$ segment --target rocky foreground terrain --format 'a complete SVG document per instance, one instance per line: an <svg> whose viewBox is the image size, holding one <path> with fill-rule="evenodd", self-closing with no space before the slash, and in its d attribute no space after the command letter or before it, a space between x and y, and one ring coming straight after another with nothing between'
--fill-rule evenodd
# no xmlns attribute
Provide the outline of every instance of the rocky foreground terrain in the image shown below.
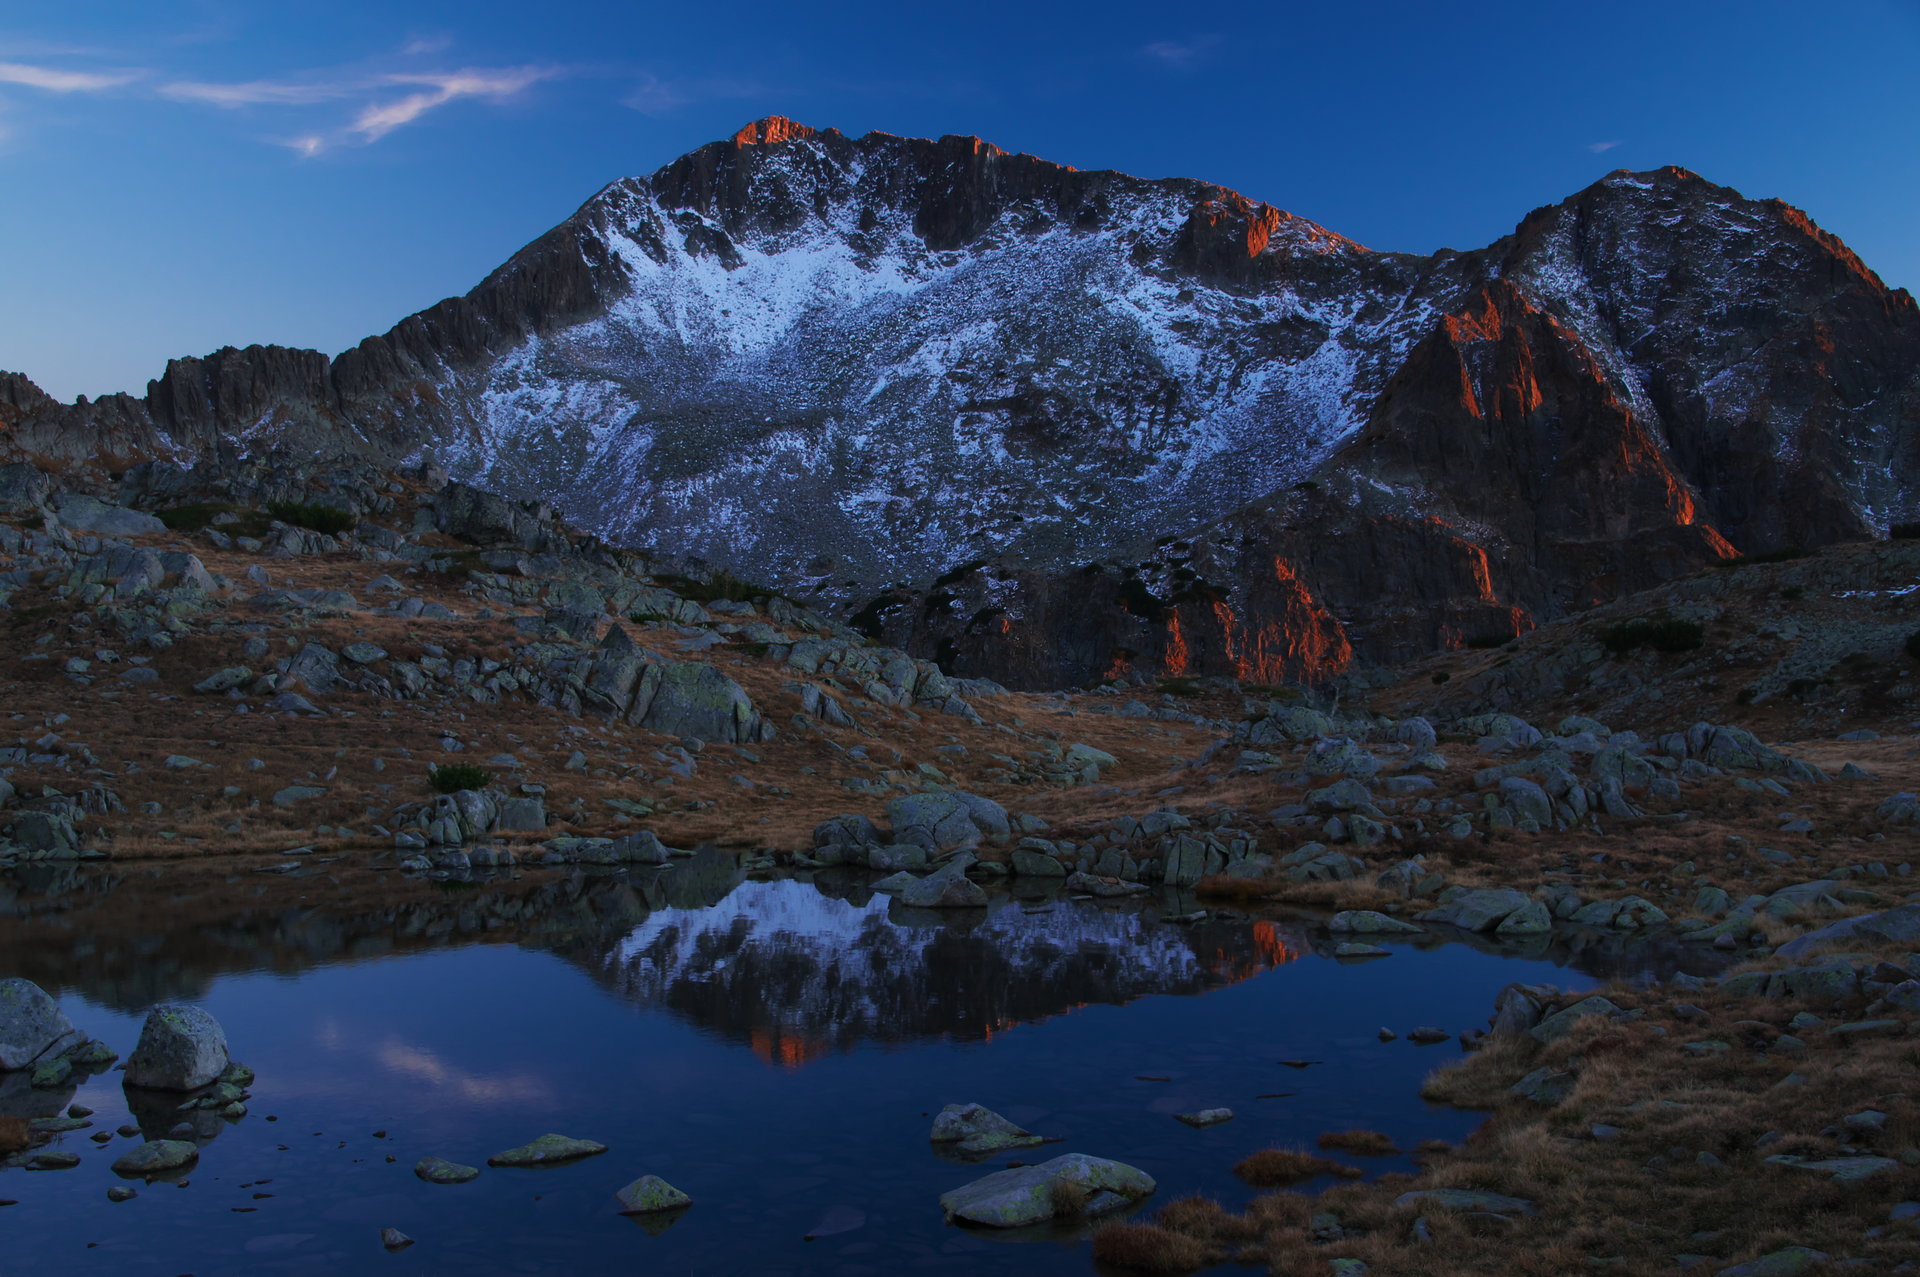
<svg viewBox="0 0 1920 1277"><path fill-rule="evenodd" d="M1517 953L1551 942L1695 946L1726 974L1618 984L1577 1000L1540 986L1508 989L1466 1063L1430 1081L1432 1098L1493 1110L1483 1129L1459 1147L1422 1150L1422 1174L1258 1198L1246 1213L1177 1201L1096 1234L1101 1263L1174 1272L1229 1258L1283 1272L1667 1271L1787 1274L1843 1261L1899 1272L1920 1263L1920 1119L1909 1098L1920 1003L1920 912L1912 862L1920 821L1912 700L1919 542L1867 541L1703 570L1504 643L1305 685L1133 674L1073 692L1020 692L946 672L762 585L608 546L537 505L503 500L430 468L301 467L270 453L186 470L154 463L86 482L19 463L0 471L7 713L2 861L16 872L106 866L171 874L213 893L284 874L373 883L564 881L584 867L690 866L693 847L714 843L760 873L857 868L902 906L964 918L1001 885L1115 899L1159 891L1188 924L1216 913L1297 918L1344 960L1365 961L1399 934L1469 934ZM1350 1132L1320 1150L1272 1150L1244 1173L1264 1188L1312 1178L1377 1145ZM99 1064L87 1043L7 1037L10 1087ZM1046 1198L1064 1212L1133 1183L1074 1162L1039 1178L1077 1183ZM16 1132L16 1165L43 1155L45 1123Z"/></svg>

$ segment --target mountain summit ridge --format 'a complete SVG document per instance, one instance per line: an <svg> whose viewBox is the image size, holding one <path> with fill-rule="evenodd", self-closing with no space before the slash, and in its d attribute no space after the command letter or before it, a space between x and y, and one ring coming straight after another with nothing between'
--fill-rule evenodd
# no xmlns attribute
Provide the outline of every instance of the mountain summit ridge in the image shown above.
<svg viewBox="0 0 1920 1277"><path fill-rule="evenodd" d="M172 362L146 395L55 406L17 377L0 386L0 423L16 456L186 463L223 447L436 462L479 486L552 504L581 527L727 566L862 615L874 633L972 672L1056 685L1123 669L1320 678L1334 655L1379 661L1510 632L1728 555L1863 536L1916 513L1914 440L1920 417L1920 320L1912 303L1795 207L1747 198L1678 167L1609 174L1478 251L1378 252L1269 204L1199 180L1077 170L966 137L849 136L771 115L641 176L613 182L479 283L337 356L260 346Z"/></svg>

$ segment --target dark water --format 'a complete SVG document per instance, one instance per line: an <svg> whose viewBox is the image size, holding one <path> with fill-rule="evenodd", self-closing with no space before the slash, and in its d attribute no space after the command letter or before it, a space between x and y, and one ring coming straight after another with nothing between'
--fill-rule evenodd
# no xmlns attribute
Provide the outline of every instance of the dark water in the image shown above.
<svg viewBox="0 0 1920 1277"><path fill-rule="evenodd" d="M1355 965L1322 957L1331 943L1309 923L1230 917L1184 927L1159 921L1189 899L1111 905L998 897L989 910L948 917L899 909L853 880L742 882L725 862L702 859L660 874L431 886L312 870L296 880L229 879L182 888L163 878L43 877L0 892L0 975L25 974L57 994L76 1024L125 1053L155 1000L194 1000L214 1014L257 1079L245 1119L213 1121L185 1188L156 1182L126 1204L106 1201L120 1138L100 1150L78 1131L54 1145L83 1154L74 1171L1 1173L0 1274L509 1273L1070 1273L1090 1270L1084 1238L1070 1231L1014 1240L943 1226L937 1195L1003 1164L953 1165L926 1142L931 1115L947 1102L978 1101L1064 1143L1024 1154L1030 1161L1072 1150L1129 1161L1159 1178L1159 1201L1198 1191L1237 1205L1250 1196L1228 1170L1246 1152L1354 1126L1385 1130L1403 1143L1464 1136L1479 1118L1422 1103L1418 1082L1458 1049L1378 1042L1376 1029L1483 1024L1496 990L1513 979L1584 987L1591 977L1649 961L1602 948L1508 956L1459 943L1395 947L1395 956ZM600 1140L611 1152L561 1169L491 1170L464 1187L421 1184L410 1167L428 1153L470 1164L549 1131ZM96 1109L95 1130L130 1120L117 1072L63 1093L0 1091L0 1112L52 1112L75 1100ZM650 1172L692 1194L696 1204L660 1231L616 1214L615 1189ZM1222 1127L1192 1131L1170 1115L1223 1104L1240 1115ZM392 1225L418 1242L388 1256L376 1234ZM802 1238L828 1215L859 1226L808 1242ZM1407 1169L1404 1158L1379 1158L1369 1169Z"/></svg>

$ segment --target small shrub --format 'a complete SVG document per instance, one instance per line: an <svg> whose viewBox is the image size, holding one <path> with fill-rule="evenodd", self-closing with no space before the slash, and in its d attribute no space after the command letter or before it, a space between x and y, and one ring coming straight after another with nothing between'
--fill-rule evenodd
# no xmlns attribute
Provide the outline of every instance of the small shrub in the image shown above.
<svg viewBox="0 0 1920 1277"><path fill-rule="evenodd" d="M1450 681L1451 676L1450 672L1444 670L1433 673L1431 680L1436 686Z"/></svg>
<svg viewBox="0 0 1920 1277"><path fill-rule="evenodd" d="M216 515L227 511L229 507L205 502L187 504L157 511L156 515L169 530L180 532L198 531L208 526Z"/></svg>
<svg viewBox="0 0 1920 1277"><path fill-rule="evenodd" d="M1609 627L1602 638L1606 648L1615 655L1622 655L1644 644L1664 653L1675 653L1697 649L1704 643L1704 628L1697 622L1661 617L1621 621Z"/></svg>
<svg viewBox="0 0 1920 1277"><path fill-rule="evenodd" d="M1329 1151L1342 1151L1361 1156L1385 1156L1400 1152L1392 1139L1383 1133L1369 1130L1354 1129L1340 1132L1324 1132L1317 1140L1318 1148Z"/></svg>
<svg viewBox="0 0 1920 1277"><path fill-rule="evenodd" d="M1089 1196L1087 1189L1075 1181L1062 1177L1054 1180L1051 1186L1050 1195L1053 1211L1056 1216L1077 1216L1084 1212Z"/></svg>
<svg viewBox="0 0 1920 1277"><path fill-rule="evenodd" d="M327 535L337 535L350 529L358 521L351 512L330 506L286 501L268 502L268 513L279 521Z"/></svg>
<svg viewBox="0 0 1920 1277"><path fill-rule="evenodd" d="M1905 652L1911 659L1920 660L1920 631L1917 631L1908 637L1905 643Z"/></svg>
<svg viewBox="0 0 1920 1277"><path fill-rule="evenodd" d="M1891 526L1889 533L1891 539L1920 539L1920 522L1905 522Z"/></svg>
<svg viewBox="0 0 1920 1277"><path fill-rule="evenodd" d="M738 602L750 602L759 597L777 596L777 592L761 585L743 580L723 569L716 571L704 580L681 575L667 575L655 574L654 579L657 584L684 598L703 604L721 601Z"/></svg>
<svg viewBox="0 0 1920 1277"><path fill-rule="evenodd" d="M1808 556L1809 551L1796 545L1756 554L1737 556L1733 558L1720 560L1715 566L1730 568L1758 564L1767 564L1784 562Z"/></svg>
<svg viewBox="0 0 1920 1277"><path fill-rule="evenodd" d="M1513 635L1491 634L1469 636L1465 641L1466 648L1473 650L1486 650L1502 647L1512 639Z"/></svg>
<svg viewBox="0 0 1920 1277"><path fill-rule="evenodd" d="M1270 1148L1247 1156L1233 1167L1233 1173L1254 1188L1283 1187L1327 1175L1345 1178L1358 1178L1364 1173L1358 1169L1295 1149Z"/></svg>
<svg viewBox="0 0 1920 1277"><path fill-rule="evenodd" d="M1197 1240L1157 1225L1136 1223L1109 1223L1095 1232L1092 1239L1092 1253L1096 1262L1134 1271L1154 1273L1189 1272L1206 1266L1215 1259L1208 1247Z"/></svg>
<svg viewBox="0 0 1920 1277"><path fill-rule="evenodd" d="M438 765L431 770L428 777L429 785L438 793L449 794L464 790L477 790L485 788L492 779L491 772L474 764L460 763Z"/></svg>
<svg viewBox="0 0 1920 1277"><path fill-rule="evenodd" d="M1783 588L1780 592L1781 598L1788 601L1796 601L1802 598L1805 592L1804 587L1799 585L1790 585Z"/></svg>
<svg viewBox="0 0 1920 1277"><path fill-rule="evenodd" d="M1758 695L1757 688L1748 687L1740 690L1736 696L1736 703L1743 706L1752 704Z"/></svg>
<svg viewBox="0 0 1920 1277"><path fill-rule="evenodd" d="M31 1140L31 1129L29 1119L15 1116L0 1117L0 1156L19 1152L29 1147Z"/></svg>
<svg viewBox="0 0 1920 1277"><path fill-rule="evenodd" d="M1201 696L1201 692L1192 678L1184 677L1170 677L1157 680L1156 689L1159 693L1185 698Z"/></svg>

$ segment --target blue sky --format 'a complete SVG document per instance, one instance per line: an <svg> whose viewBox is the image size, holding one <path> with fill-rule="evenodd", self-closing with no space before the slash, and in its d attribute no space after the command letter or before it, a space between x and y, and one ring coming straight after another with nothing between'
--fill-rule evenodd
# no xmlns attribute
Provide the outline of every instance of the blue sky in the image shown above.
<svg viewBox="0 0 1920 1277"><path fill-rule="evenodd" d="M790 6L279 0L10 0L0 18L0 367L24 371L60 397L142 389L170 357L262 341L337 351L474 282L610 180L650 170L765 113L852 133L973 134L1078 167L1211 179L1313 219L1375 248L1477 247L1612 169L1678 163L1754 196L1777 196L1806 209L1894 285L1920 288L1920 2L1863 0L1833 5L1677 0L1604 4L1278 3L1239 9L1112 0L1104 5L979 0L961 7L836 3Z"/></svg>

